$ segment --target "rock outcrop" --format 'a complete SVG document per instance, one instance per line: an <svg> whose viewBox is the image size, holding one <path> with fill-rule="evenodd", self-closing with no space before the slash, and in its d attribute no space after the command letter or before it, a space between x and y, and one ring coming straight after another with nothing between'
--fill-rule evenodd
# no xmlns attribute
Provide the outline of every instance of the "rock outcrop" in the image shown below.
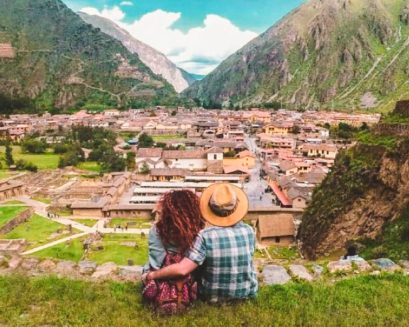
<svg viewBox="0 0 409 327"><path fill-rule="evenodd" d="M349 241L360 239L374 239L380 235L385 224L399 218L402 211L408 207L409 203L409 141L402 141L393 151L377 146L357 146L348 154L342 154L338 157L334 169L314 193L313 200L310 206L305 212L298 236L301 242L304 254L310 258L314 258L345 247Z"/></svg>

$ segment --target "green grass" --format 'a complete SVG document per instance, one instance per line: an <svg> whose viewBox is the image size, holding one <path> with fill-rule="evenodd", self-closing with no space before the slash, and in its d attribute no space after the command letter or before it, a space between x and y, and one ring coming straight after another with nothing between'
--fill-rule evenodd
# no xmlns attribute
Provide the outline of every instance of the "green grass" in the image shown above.
<svg viewBox="0 0 409 327"><path fill-rule="evenodd" d="M10 176L10 172L7 170L0 170L0 180L7 178Z"/></svg>
<svg viewBox="0 0 409 327"><path fill-rule="evenodd" d="M148 256L148 246L147 239L142 239L140 235L133 235L109 234L104 236L102 243L104 249L100 251L93 249L88 253L87 258L98 263L110 262L114 262L120 265L127 265L129 259L133 260L135 265L143 265L147 262ZM120 244L123 242L135 242L138 247L132 247Z"/></svg>
<svg viewBox="0 0 409 327"><path fill-rule="evenodd" d="M25 206L25 203L21 201L15 200L9 200L11 201L7 201L2 204L9 205L21 205Z"/></svg>
<svg viewBox="0 0 409 327"><path fill-rule="evenodd" d="M390 136L386 136L376 135L367 130L363 131L361 131L357 133L356 133L355 137L357 141L363 144L369 145L373 145L377 146L378 145L383 146L388 149L392 149L396 147L398 140L396 137Z"/></svg>
<svg viewBox="0 0 409 327"><path fill-rule="evenodd" d="M267 250L272 259L288 260L292 260L299 259L300 257L299 253L296 247L287 247L271 246L267 248ZM264 251L257 250L255 254L256 259L257 258L268 258L268 257Z"/></svg>
<svg viewBox="0 0 409 327"><path fill-rule="evenodd" d="M101 169L101 167L98 162L92 161L89 161L85 162L81 162L77 167L80 169L91 172L100 173Z"/></svg>
<svg viewBox="0 0 409 327"><path fill-rule="evenodd" d="M58 166L60 156L55 154L51 152L48 152L44 154L30 154L22 153L20 146L13 146L13 157L15 161L21 159L34 164L40 169L56 169ZM4 146L0 146L0 157L4 159L5 148Z"/></svg>
<svg viewBox="0 0 409 327"><path fill-rule="evenodd" d="M31 199L47 204L51 204L51 202L52 202L50 198L40 197L42 196L36 196L38 197L34 197Z"/></svg>
<svg viewBox="0 0 409 327"><path fill-rule="evenodd" d="M93 244L87 254L84 254L83 245L82 241L86 238L76 239L65 243L56 245L52 247L33 254L34 256L42 258L50 258L62 260L69 260L77 262L82 259L87 259L95 262L101 264L108 262L114 262L119 265L128 265L128 259L132 259L135 265L144 265L148 259L148 244L147 239L142 239L140 235L112 234L105 234L101 241ZM124 242L135 242L138 247L132 247L120 244ZM96 248L97 244L103 246L103 250L97 250Z"/></svg>
<svg viewBox="0 0 409 327"><path fill-rule="evenodd" d="M59 224L55 222L34 214L27 222L22 224L18 226L10 232L2 236L2 238L9 239L26 239L30 244L30 248L45 244L52 240L48 240L51 234L55 233L59 230L65 230L66 226ZM70 236L67 234L62 234L61 237L54 238L53 240L63 237Z"/></svg>
<svg viewBox="0 0 409 327"><path fill-rule="evenodd" d="M20 213L26 209L26 207L20 206L12 206L8 207L0 207L0 227L4 226L6 224L13 219Z"/></svg>
<svg viewBox="0 0 409 327"><path fill-rule="evenodd" d="M77 262L81 260L83 256L84 252L83 248L82 239L76 239L48 248L38 252L34 253L33 256L44 259L47 258L52 258L62 260L67 260Z"/></svg>
<svg viewBox="0 0 409 327"><path fill-rule="evenodd" d="M48 277L31 278L13 275L0 277L0 323L9 326L142 326L258 326L312 326L316 327L347 326L409 326L409 317L407 310L409 303L409 278L399 274L380 276L363 276L337 282L333 284L317 283L291 283L284 286L263 287L256 299L238 304L230 305L210 305L198 301L186 314L169 317L159 317L141 303L140 285L132 283L122 284L111 282L97 283Z"/></svg>
<svg viewBox="0 0 409 327"><path fill-rule="evenodd" d="M151 219L139 218L134 219L120 218L112 218L108 224L108 227L113 228L119 225L120 226L125 227L127 223L129 228L149 229L152 225L152 221Z"/></svg>
<svg viewBox="0 0 409 327"><path fill-rule="evenodd" d="M72 219L75 221L89 227L93 227L98 221L99 220L93 219Z"/></svg>

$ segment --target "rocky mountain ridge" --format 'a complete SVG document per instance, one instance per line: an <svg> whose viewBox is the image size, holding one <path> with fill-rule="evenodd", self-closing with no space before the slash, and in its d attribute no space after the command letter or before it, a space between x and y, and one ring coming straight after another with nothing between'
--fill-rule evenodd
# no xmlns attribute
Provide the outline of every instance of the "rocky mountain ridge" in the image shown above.
<svg viewBox="0 0 409 327"><path fill-rule="evenodd" d="M155 74L135 55L131 53L118 41L87 24L60 0L0 0L0 44L3 44L0 60L0 94L6 97L29 99L31 104L39 110L76 108L119 107L138 107L150 105L178 103L179 100L172 86Z"/></svg>
<svg viewBox="0 0 409 327"><path fill-rule="evenodd" d="M144 43L136 39L126 31L110 20L96 15L89 15L79 11L79 16L86 22L96 28L118 40L131 52L137 54L142 62L147 66L156 74L161 76L173 86L177 92L181 92L195 82L195 79L188 73L179 68L173 63L163 54Z"/></svg>
<svg viewBox="0 0 409 327"><path fill-rule="evenodd" d="M196 83L185 92L189 96L196 99L206 106L223 105L228 107L271 106L285 104L289 107L300 108L369 108L378 107L392 109L394 102L409 93L409 0L310 0L292 12L271 28L248 44L226 60L202 81Z"/></svg>

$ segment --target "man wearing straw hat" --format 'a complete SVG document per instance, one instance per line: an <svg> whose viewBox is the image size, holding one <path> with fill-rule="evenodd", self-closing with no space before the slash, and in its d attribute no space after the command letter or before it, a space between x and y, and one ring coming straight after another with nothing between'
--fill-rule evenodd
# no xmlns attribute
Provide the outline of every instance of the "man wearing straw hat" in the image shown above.
<svg viewBox="0 0 409 327"><path fill-rule="evenodd" d="M213 302L235 299L244 299L256 296L258 285L252 259L255 248L255 236L252 228L241 221L248 212L248 200L246 194L239 188L230 184L220 183L209 186L203 193L200 200L200 207L203 218L211 225L200 232L192 248L181 262L149 273L144 277L148 280L169 279L187 276L201 265L200 274L200 294L206 300Z"/></svg>

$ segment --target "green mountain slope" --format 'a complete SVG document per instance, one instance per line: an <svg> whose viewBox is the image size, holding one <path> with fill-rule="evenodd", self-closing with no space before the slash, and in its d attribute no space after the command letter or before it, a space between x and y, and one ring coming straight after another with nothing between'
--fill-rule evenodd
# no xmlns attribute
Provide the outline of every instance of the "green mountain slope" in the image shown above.
<svg viewBox="0 0 409 327"><path fill-rule="evenodd" d="M87 24L59 0L0 0L0 43L4 45L0 47L0 94L13 98L29 98L38 109L62 108L103 105L108 106L130 106L139 107L144 105L173 103L178 101L175 91L166 81L156 75L140 61L137 55L132 54L118 41ZM11 45L13 49L11 55L4 49Z"/></svg>
<svg viewBox="0 0 409 327"><path fill-rule="evenodd" d="M409 97L409 0L310 0L295 10L274 26L227 59L213 72L200 82L196 83L185 92L188 96L198 99L205 105L243 106L260 105L272 106L282 103L294 108L320 108L331 107L345 109L378 107L382 109L392 109L395 101L404 97Z"/></svg>

